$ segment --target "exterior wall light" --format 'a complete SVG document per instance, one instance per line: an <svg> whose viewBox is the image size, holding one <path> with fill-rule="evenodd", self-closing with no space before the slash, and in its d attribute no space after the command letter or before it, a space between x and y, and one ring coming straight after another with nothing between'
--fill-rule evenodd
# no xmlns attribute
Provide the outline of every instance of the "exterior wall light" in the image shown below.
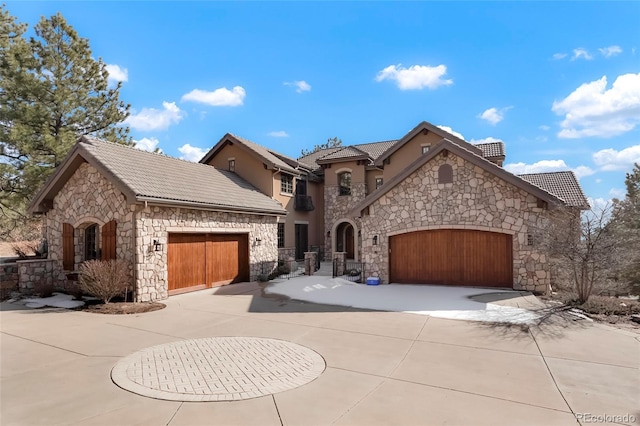
<svg viewBox="0 0 640 426"><path fill-rule="evenodd" d="M261 240L262 242L261 238L257 237L256 237L255 241L256 245L260 246L261 244Z"/></svg>
<svg viewBox="0 0 640 426"><path fill-rule="evenodd" d="M378 237L376 234L373 238L373 244L374 246L378 244Z"/></svg>
<svg viewBox="0 0 640 426"><path fill-rule="evenodd" d="M162 249L162 245L159 240L153 240L154 251L161 251Z"/></svg>

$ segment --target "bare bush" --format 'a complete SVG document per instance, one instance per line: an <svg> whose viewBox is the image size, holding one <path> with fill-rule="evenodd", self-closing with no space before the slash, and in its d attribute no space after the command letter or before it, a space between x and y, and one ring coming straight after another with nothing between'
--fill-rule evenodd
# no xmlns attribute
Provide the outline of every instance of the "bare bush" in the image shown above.
<svg viewBox="0 0 640 426"><path fill-rule="evenodd" d="M92 260L84 263L80 266L79 282L79 286L82 291L103 300L106 305L112 300L111 299L125 292L130 280L127 265L123 260L112 260L106 261Z"/></svg>
<svg viewBox="0 0 640 426"><path fill-rule="evenodd" d="M580 303L584 303L588 300L596 285L608 282L613 267L620 258L619 251L623 246L608 226L608 222L611 216L612 206L608 204L601 208L595 208L581 214L576 211L567 210L563 211L556 211L550 221L538 229L536 237L554 265L555 269L561 271L561 275L565 276L577 295Z"/></svg>

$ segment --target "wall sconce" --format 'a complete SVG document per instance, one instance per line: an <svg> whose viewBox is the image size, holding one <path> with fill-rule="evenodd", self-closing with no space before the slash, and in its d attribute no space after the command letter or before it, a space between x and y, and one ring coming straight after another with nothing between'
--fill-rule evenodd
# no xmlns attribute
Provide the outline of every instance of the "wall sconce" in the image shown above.
<svg viewBox="0 0 640 426"><path fill-rule="evenodd" d="M257 237L256 236L255 243L258 246L262 245L261 244L261 240L262 242L261 238Z"/></svg>
<svg viewBox="0 0 640 426"><path fill-rule="evenodd" d="M374 246L378 244L378 237L376 234L373 238L373 244Z"/></svg>
<svg viewBox="0 0 640 426"><path fill-rule="evenodd" d="M331 231L327 231L326 235L328 239L329 237L330 239L331 233Z"/></svg>
<svg viewBox="0 0 640 426"><path fill-rule="evenodd" d="M361 234L361 230L358 230L358 237L361 237L362 233Z"/></svg>
<svg viewBox="0 0 640 426"><path fill-rule="evenodd" d="M153 240L154 251L161 251L162 249L162 245L159 240Z"/></svg>

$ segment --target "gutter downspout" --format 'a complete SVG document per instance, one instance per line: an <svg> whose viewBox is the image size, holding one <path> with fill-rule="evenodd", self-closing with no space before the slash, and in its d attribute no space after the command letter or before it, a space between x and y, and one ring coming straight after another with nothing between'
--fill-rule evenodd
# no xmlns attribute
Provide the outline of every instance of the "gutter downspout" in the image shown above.
<svg viewBox="0 0 640 426"><path fill-rule="evenodd" d="M133 203L132 216L132 246L134 255L133 262L133 298L135 302L137 295L137 266L138 262L137 262L139 254L138 253L138 248L136 244L137 229L136 224L136 217L137 205Z"/></svg>

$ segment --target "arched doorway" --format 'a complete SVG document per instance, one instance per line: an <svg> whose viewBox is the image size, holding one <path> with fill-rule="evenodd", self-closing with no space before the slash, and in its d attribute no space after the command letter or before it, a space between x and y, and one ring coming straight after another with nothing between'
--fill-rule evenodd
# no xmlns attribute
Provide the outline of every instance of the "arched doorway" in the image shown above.
<svg viewBox="0 0 640 426"><path fill-rule="evenodd" d="M333 252L346 252L346 259L352 259L357 260L358 245L356 239L357 232L354 224L350 221L344 221L338 222L334 225L334 229L332 233L333 237Z"/></svg>

